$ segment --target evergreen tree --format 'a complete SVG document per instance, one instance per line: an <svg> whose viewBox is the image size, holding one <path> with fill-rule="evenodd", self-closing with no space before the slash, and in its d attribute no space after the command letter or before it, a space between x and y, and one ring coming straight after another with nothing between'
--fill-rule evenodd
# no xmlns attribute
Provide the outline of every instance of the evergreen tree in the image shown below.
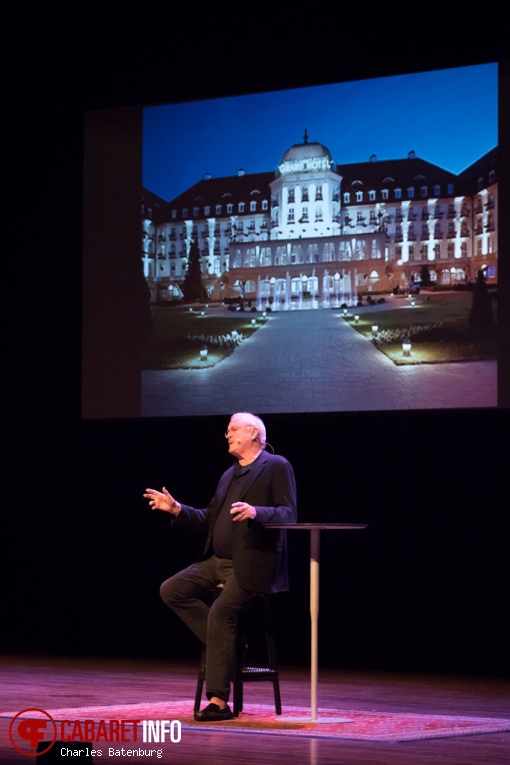
<svg viewBox="0 0 510 765"><path fill-rule="evenodd" d="M486 282L484 273L480 268L473 292L472 306L469 318L469 324L472 329L485 332L489 331L492 327L493 319L491 301Z"/></svg>
<svg viewBox="0 0 510 765"><path fill-rule="evenodd" d="M421 284L423 287L427 287L431 285L431 278L428 266L427 264L424 264L421 269Z"/></svg>
<svg viewBox="0 0 510 765"><path fill-rule="evenodd" d="M200 252L197 240L192 240L190 247L188 262L188 268L182 285L182 289L185 302L193 302L202 299L203 293L203 289L200 262Z"/></svg>

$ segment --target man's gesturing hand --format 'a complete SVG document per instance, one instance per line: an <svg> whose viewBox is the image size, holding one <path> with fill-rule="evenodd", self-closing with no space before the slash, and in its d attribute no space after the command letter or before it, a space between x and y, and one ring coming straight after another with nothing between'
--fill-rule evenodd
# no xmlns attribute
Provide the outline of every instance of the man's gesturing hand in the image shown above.
<svg viewBox="0 0 510 765"><path fill-rule="evenodd" d="M234 502L231 506L230 514L234 516L232 521L240 521L252 519L256 518L256 509L252 506L244 502Z"/></svg>
<svg viewBox="0 0 510 765"><path fill-rule="evenodd" d="M153 510L160 510L171 514L177 516L181 509L181 504L176 501L170 494L164 486L161 492L148 488L143 496L149 500L149 504Z"/></svg>

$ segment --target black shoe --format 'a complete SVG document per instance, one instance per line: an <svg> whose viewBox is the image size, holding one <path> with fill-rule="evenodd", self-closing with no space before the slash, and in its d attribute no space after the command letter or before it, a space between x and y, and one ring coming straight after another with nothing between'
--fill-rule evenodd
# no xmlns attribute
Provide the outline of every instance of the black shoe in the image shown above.
<svg viewBox="0 0 510 765"><path fill-rule="evenodd" d="M208 722L221 721L233 719L233 713L228 705L222 709L216 704L210 702L204 709L194 713L194 720L201 722Z"/></svg>

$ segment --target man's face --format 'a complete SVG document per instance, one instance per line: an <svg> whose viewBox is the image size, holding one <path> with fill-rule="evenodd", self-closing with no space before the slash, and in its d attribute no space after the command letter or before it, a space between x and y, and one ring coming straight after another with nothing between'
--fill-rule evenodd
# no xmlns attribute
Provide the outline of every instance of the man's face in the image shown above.
<svg viewBox="0 0 510 765"><path fill-rule="evenodd" d="M252 451L253 445L253 439L257 432L257 429L243 418L239 417L233 417L230 421L226 435L228 442L229 453L239 459L247 455Z"/></svg>

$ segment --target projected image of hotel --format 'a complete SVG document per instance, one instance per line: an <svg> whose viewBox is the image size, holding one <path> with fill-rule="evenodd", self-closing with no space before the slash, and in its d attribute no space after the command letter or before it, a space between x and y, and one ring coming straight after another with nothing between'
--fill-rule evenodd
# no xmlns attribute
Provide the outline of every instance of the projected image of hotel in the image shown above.
<svg viewBox="0 0 510 765"><path fill-rule="evenodd" d="M192 241L198 242L204 298L214 302L241 296L260 309L283 309L327 306L333 303L351 305L362 295L404 291L427 278L434 285L450 288L475 281L479 270L483 268L488 284L497 284L497 148L493 150L456 176L410 151L407 157L381 161L374 154L364 162L338 165L326 146L310 139L305 130L303 140L284 151L276 169L252 175L241 170L231 176L215 178L207 175L172 200L164 200L147 189L143 189L143 267L153 302L180 299Z"/></svg>

